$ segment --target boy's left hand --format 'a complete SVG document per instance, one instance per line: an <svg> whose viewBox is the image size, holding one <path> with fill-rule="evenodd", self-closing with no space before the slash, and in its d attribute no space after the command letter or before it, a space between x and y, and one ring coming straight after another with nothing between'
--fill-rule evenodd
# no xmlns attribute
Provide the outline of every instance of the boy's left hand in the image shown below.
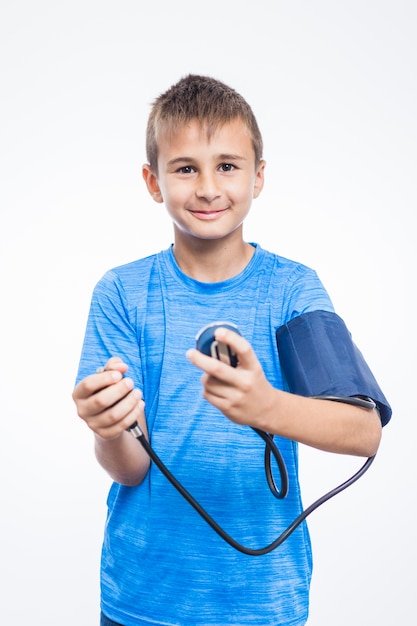
<svg viewBox="0 0 417 626"><path fill-rule="evenodd" d="M216 340L226 344L238 355L238 366L234 368L212 357L205 355L196 349L187 350L187 358L196 366L205 372L202 377L203 393L204 398L216 407L227 417L234 422L262 429L262 423L267 421L267 415L273 408L276 397L275 390L266 378L262 368L249 342L233 331L223 328L218 328L215 333Z"/></svg>

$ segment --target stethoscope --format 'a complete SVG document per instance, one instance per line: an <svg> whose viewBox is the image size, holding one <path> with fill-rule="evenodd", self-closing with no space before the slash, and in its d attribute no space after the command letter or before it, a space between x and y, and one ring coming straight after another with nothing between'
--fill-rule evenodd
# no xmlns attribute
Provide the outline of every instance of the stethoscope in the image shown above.
<svg viewBox="0 0 417 626"><path fill-rule="evenodd" d="M173 486L221 538L238 551L251 556L261 556L269 553L281 545L310 514L324 503L347 488L355 482L367 471L376 456L369 457L360 469L350 478L315 501L300 514L282 533L276 540L262 548L250 548L239 543L227 533L220 526L173 475L150 445L136 421L128 430L140 443L151 459ZM288 492L288 474L284 460L271 434L251 427L265 442L264 464L267 482L273 496L279 499L285 498ZM318 398L360 406L371 410L376 407L375 403L368 398L329 396L313 396ZM271 464L271 453L274 457L280 473L280 490L276 485L273 475Z"/></svg>

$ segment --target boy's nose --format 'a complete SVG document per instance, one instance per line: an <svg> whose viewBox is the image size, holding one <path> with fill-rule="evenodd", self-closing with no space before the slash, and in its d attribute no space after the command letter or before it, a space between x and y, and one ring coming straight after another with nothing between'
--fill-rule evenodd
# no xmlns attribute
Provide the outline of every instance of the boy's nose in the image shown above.
<svg viewBox="0 0 417 626"><path fill-rule="evenodd" d="M197 186L196 193L199 198L204 199L208 202L211 202L215 199L220 195L220 191L216 182L215 177L211 175L206 174L199 177Z"/></svg>

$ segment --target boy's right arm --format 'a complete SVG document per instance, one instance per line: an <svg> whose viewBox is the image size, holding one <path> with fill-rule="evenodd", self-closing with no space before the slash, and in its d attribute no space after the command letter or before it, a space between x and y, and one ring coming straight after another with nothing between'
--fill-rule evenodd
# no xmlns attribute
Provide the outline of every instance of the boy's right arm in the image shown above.
<svg viewBox="0 0 417 626"><path fill-rule="evenodd" d="M78 383L73 392L73 399L76 405L78 414L95 434L95 448L97 460L115 482L129 486L134 486L141 483L149 469L150 459L140 444L127 430L134 422L138 422L139 426L147 437L147 431L142 394L138 389L134 389L132 379L123 376L128 367L119 358L115 357L109 360L101 372L88 376Z"/></svg>

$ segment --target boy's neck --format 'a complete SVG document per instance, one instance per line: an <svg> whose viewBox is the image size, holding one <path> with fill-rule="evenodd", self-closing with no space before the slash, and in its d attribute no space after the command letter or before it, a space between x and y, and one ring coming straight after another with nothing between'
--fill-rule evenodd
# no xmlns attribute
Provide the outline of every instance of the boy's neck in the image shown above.
<svg viewBox="0 0 417 626"><path fill-rule="evenodd" d="M180 242L176 241L173 247L173 252L180 269L188 276L201 282L221 282L231 278L242 272L249 262L254 254L255 248L242 240L235 242L217 240L215 241L199 241L196 245L195 249L189 246L184 246Z"/></svg>

